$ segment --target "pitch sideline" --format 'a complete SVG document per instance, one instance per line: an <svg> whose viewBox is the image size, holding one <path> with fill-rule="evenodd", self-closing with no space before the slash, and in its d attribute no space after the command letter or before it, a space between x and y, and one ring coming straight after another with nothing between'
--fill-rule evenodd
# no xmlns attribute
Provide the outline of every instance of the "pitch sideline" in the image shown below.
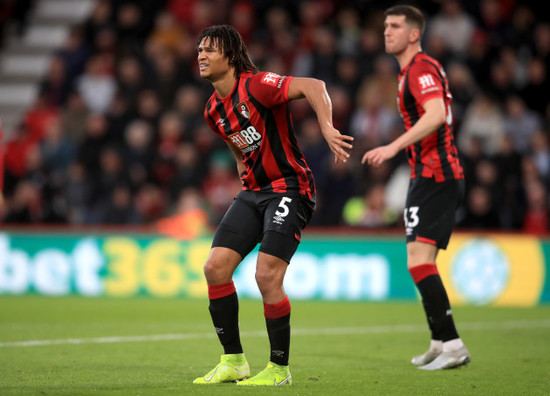
<svg viewBox="0 0 550 396"><path fill-rule="evenodd" d="M190 340L216 338L216 333L190 333L168 334L133 336L118 336L87 338L73 338L42 340L36 340L5 342L0 342L0 348L45 346L58 345L101 344L131 342L151 342L181 340ZM402 324L404 325L388 325L353 327L313 328L298 328L292 330L292 336L327 335L350 335L373 334L426 332L426 325ZM550 328L550 320L545 319L541 320L530 320L495 322L460 322L460 330L497 330L530 329ZM241 331L241 337L265 337L265 330L259 331Z"/></svg>

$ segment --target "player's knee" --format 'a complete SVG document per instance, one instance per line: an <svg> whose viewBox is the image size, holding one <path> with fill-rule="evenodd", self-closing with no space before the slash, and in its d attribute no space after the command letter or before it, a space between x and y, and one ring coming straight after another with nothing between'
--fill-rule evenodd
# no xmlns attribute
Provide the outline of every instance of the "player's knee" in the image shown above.
<svg viewBox="0 0 550 396"><path fill-rule="evenodd" d="M261 269L257 269L255 276L256 282L261 293L263 294L268 291L273 283L273 280L269 273L269 271L266 271Z"/></svg>
<svg viewBox="0 0 550 396"><path fill-rule="evenodd" d="M206 262L203 268L205 277L208 283L216 283L221 282L227 280L227 269L215 260L209 258ZM229 273L229 277L231 276Z"/></svg>
<svg viewBox="0 0 550 396"><path fill-rule="evenodd" d="M424 243L412 242L407 243L407 262L408 268L428 263L434 263L437 256L437 247L434 245Z"/></svg>

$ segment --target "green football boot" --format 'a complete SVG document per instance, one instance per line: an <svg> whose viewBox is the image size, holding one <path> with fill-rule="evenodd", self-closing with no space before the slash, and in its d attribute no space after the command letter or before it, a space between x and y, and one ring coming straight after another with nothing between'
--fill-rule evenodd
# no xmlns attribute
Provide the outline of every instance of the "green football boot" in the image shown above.
<svg viewBox="0 0 550 396"><path fill-rule="evenodd" d="M256 375L255 376L245 380L237 382L237 385L242 386L269 386L292 385L292 379L290 371L288 366L284 366L269 362L266 368Z"/></svg>
<svg viewBox="0 0 550 396"><path fill-rule="evenodd" d="M220 383L233 382L245 379L250 376L250 370L244 354L233 354L221 355L220 363L203 377L196 378L193 382L195 384L215 384Z"/></svg>

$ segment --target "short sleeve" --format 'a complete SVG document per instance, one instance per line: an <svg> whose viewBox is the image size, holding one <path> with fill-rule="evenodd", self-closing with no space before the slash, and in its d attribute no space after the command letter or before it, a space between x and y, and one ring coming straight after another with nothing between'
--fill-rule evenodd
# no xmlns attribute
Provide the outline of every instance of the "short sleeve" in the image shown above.
<svg viewBox="0 0 550 396"><path fill-rule="evenodd" d="M444 88L439 74L435 66L427 62L416 62L411 67L409 74L409 88L418 103L422 105L430 99L439 97L440 98L444 98Z"/></svg>
<svg viewBox="0 0 550 396"><path fill-rule="evenodd" d="M250 82L250 91L254 97L258 100L265 106L269 108L274 107L289 102L288 93L289 85L293 77L289 76L281 76L275 73L269 72L262 72L252 75Z"/></svg>

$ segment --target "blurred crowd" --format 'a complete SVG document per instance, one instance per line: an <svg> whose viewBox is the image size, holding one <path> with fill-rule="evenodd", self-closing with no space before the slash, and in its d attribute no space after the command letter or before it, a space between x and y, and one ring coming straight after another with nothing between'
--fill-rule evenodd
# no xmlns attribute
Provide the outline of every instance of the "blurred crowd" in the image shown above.
<svg viewBox="0 0 550 396"><path fill-rule="evenodd" d="M313 112L305 100L292 101L291 108L299 143L316 178L318 209L312 220L312 226L400 227L410 171L404 153L377 169L359 164L365 150L391 141L404 130L396 105L398 63L383 51L383 10L396 2L384 1L151 0L124 1L98 0L88 20L72 28L64 46L55 52L35 102L5 142L5 209L2 222L19 224L128 225L154 224L187 211L202 210L210 226L218 223L240 188L235 164L224 142L210 130L203 118L204 106L213 89L210 83L200 80L196 62L196 36L205 27L226 22L239 29L258 68L284 75L315 77L325 81L333 102L334 124L342 133L356 138L351 161L337 164L323 139ZM550 143L550 25L536 1L494 0L468 1L442 0L430 2L408 2L422 7L428 22L422 49L444 65L454 99L452 108L457 142L465 170L467 186L464 201L457 214L458 227L472 229L501 229L540 233L549 231Z"/></svg>

